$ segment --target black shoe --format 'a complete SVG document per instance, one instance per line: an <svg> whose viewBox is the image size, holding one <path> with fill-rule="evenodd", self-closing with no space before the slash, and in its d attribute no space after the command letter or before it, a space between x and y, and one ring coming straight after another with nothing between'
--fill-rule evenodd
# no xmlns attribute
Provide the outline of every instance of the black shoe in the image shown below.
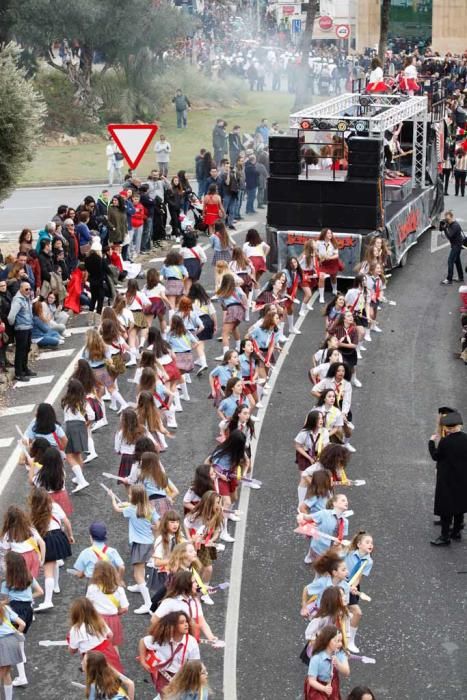
<svg viewBox="0 0 467 700"><path fill-rule="evenodd" d="M23 382L27 382L29 381L29 377L25 375L19 376L15 375L14 380L15 378L15 381Z"/></svg>
<svg viewBox="0 0 467 700"><path fill-rule="evenodd" d="M458 541L462 539L461 538L462 536L460 531L454 532L456 531L451 531L450 535L451 539Z"/></svg>
<svg viewBox="0 0 467 700"><path fill-rule="evenodd" d="M231 225L227 227L231 230L236 230L236 227L233 225Z"/></svg>
<svg viewBox="0 0 467 700"><path fill-rule="evenodd" d="M443 285L452 285L452 280L444 279L446 280L441 281L440 284Z"/></svg>
<svg viewBox="0 0 467 700"><path fill-rule="evenodd" d="M446 538L442 536L440 536L434 540L430 540L430 544L434 546L445 546L450 545L451 541L449 538Z"/></svg>
<svg viewBox="0 0 467 700"><path fill-rule="evenodd" d="M27 369L24 373L25 376L30 377L37 377L38 375L39 374L29 369Z"/></svg>
<svg viewBox="0 0 467 700"><path fill-rule="evenodd" d="M465 279L464 281L464 278L459 278L455 280L456 282L460 283L464 283Z"/></svg>
<svg viewBox="0 0 467 700"><path fill-rule="evenodd" d="M433 523L433 525L437 526L441 526L441 520L434 520Z"/></svg>

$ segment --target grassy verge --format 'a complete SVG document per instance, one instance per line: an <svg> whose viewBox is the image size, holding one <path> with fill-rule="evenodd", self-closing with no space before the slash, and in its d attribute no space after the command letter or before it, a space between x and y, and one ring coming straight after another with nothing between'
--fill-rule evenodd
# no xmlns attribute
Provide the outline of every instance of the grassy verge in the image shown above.
<svg viewBox="0 0 467 700"><path fill-rule="evenodd" d="M287 128L287 121L294 97L286 93L270 92L262 93L248 93L245 100L241 103L226 107L221 106L191 111L188 115L188 128L184 130L176 130L175 113L172 109L162 113L159 121L161 130L167 137L172 147L172 156L169 173L175 173L181 168L193 173L194 167L194 159L202 146L212 151L212 131L216 118L224 118L228 123L228 132L235 123L240 125L243 131L251 133L263 117L267 117L269 122L278 121L282 128ZM34 183L104 180L106 175L105 141L95 143L72 146L48 146L39 149L36 158L29 166L19 184L23 186ZM152 143L149 149L138 168L138 173L144 177L155 164L155 156Z"/></svg>

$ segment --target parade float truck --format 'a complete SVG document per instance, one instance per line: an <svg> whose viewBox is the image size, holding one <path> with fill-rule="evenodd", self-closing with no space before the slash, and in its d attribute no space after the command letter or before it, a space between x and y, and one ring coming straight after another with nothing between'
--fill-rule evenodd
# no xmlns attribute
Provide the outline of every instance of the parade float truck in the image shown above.
<svg viewBox="0 0 467 700"><path fill-rule="evenodd" d="M347 93L290 115L288 134L269 138L270 175L268 181L267 240L271 247L269 266L271 270L282 269L290 256L299 256L308 237L317 238L324 227L332 228L338 243L340 259L345 264L340 277L352 277L365 251L365 246L376 233L386 238L391 251L388 268L405 264L409 250L426 230L437 224L443 205L443 189L440 175L444 144L444 98L432 91L422 96Z"/></svg>

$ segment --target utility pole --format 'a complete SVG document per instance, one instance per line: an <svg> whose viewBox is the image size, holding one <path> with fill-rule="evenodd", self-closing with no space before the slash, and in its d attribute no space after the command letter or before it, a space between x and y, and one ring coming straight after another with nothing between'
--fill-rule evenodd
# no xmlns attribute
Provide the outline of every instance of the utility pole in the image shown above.
<svg viewBox="0 0 467 700"><path fill-rule="evenodd" d="M293 108L295 112L305 106L308 100L308 88L310 68L309 65L309 54L311 46L314 24L315 20L319 13L319 0L309 0L307 7L306 14L305 28L302 34L301 41L301 61L297 73L295 102Z"/></svg>

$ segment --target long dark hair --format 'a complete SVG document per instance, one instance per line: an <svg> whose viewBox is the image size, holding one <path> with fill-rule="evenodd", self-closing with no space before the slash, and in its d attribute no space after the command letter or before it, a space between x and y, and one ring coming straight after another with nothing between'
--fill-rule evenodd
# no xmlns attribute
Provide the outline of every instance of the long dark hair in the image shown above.
<svg viewBox="0 0 467 700"><path fill-rule="evenodd" d="M160 331L155 325L151 325L149 329L147 338L146 347L152 346L156 357L157 358L161 357L162 355L170 353L171 349L169 344L165 340L162 336Z"/></svg>
<svg viewBox="0 0 467 700"><path fill-rule="evenodd" d="M329 378L334 378L340 366L343 366L345 371L344 376L344 380L350 381L351 377L351 372L349 366L344 362L337 362L331 364L328 370L326 377Z"/></svg>
<svg viewBox="0 0 467 700"><path fill-rule="evenodd" d="M339 632L338 628L334 625L326 625L320 632L316 638L313 647L312 656L320 652L325 650L328 646L330 642Z"/></svg>
<svg viewBox="0 0 467 700"><path fill-rule="evenodd" d="M320 412L316 410L312 410L307 414L302 430L311 431L315 430L318 426L319 420L321 416Z"/></svg>
<svg viewBox="0 0 467 700"><path fill-rule="evenodd" d="M50 446L45 452L43 457L42 466L37 475L37 486L45 489L50 492L61 491L64 486L64 468L62 458L58 448Z"/></svg>
<svg viewBox="0 0 467 700"><path fill-rule="evenodd" d="M72 374L72 378L80 381L83 386L85 393L88 394L92 393L97 384L93 369L90 365L87 360L82 358L78 360L77 366L73 375Z"/></svg>
<svg viewBox="0 0 467 700"><path fill-rule="evenodd" d="M53 433L56 428L57 420L54 407L50 404L45 402L39 404L36 411L35 421L33 427L33 431L38 434L47 435Z"/></svg>
<svg viewBox="0 0 467 700"><path fill-rule="evenodd" d="M214 483L210 475L211 465L209 464L203 464L196 467L193 480L191 487L191 490L200 498L208 491L215 490Z"/></svg>
<svg viewBox="0 0 467 700"><path fill-rule="evenodd" d="M239 417L242 410L246 408L249 408L248 404L238 404L228 424L227 428L227 432L231 433L238 429ZM250 417L246 424L250 433L252 438L254 435L254 423Z"/></svg>
<svg viewBox="0 0 467 700"><path fill-rule="evenodd" d="M204 304L206 305L210 303L210 298L202 284L198 282L194 282L191 286L188 295L190 299L199 301L200 304Z"/></svg>
<svg viewBox="0 0 467 700"><path fill-rule="evenodd" d="M229 456L231 460L231 465L233 467L244 462L245 458L245 449L246 437L240 430L234 430L226 439L223 444L215 448L211 455L211 462L215 464L215 460L225 456Z"/></svg>

